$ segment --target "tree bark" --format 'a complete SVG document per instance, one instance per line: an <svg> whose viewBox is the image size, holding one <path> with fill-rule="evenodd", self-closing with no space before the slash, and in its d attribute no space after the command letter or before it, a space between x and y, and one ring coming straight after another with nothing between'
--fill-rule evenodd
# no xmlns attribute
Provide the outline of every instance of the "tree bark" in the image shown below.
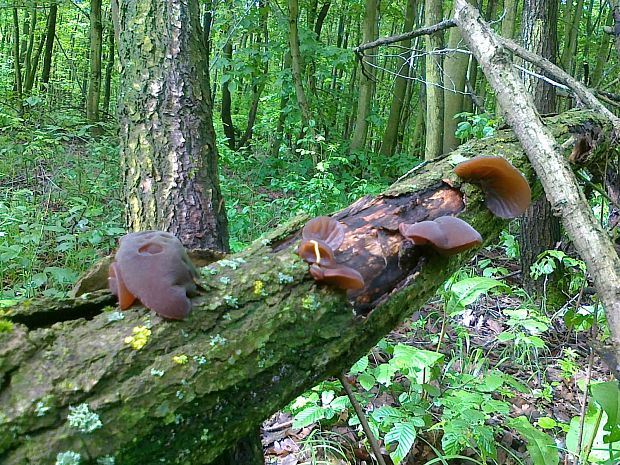
<svg viewBox="0 0 620 465"><path fill-rule="evenodd" d="M36 26L37 22L37 7L36 2L34 2L31 11L31 20L29 25L28 38L28 42L24 60L24 64L23 68L25 73L24 78L24 84L29 81L30 77L30 73L32 68L32 54L34 47Z"/></svg>
<svg viewBox="0 0 620 465"><path fill-rule="evenodd" d="M375 59L373 56L366 56L360 63L360 80L355 125L351 140L350 151L364 150L368 129L368 117L370 113L375 84L374 82L375 70L373 66ZM377 0L365 0L365 13L363 27L363 42L369 42L376 39L378 33L377 26L377 11L378 5Z"/></svg>
<svg viewBox="0 0 620 465"><path fill-rule="evenodd" d="M443 152L443 109L444 105L443 94L443 90L441 80L441 55L434 52L442 47L443 41L442 33L437 32L426 37L426 76L425 80L426 88L426 103L427 101L426 118L425 159L429 160L439 157ZM425 26L430 26L438 23L442 18L442 4L441 0L427 0L425 3Z"/></svg>
<svg viewBox="0 0 620 465"><path fill-rule="evenodd" d="M541 182L554 211L561 216L563 225L579 254L586 264L604 308L611 335L611 341L608 345L608 354L612 362L607 361L611 370L620 378L620 261L607 234L594 217L591 210L572 173L561 156L557 141L541 121L524 87L514 74L509 60L501 43L482 20L478 12L463 0L456 0L458 4L455 19L468 46L480 64L490 84L494 89L506 114L508 122L513 128L530 160ZM617 118L609 120L617 131Z"/></svg>
<svg viewBox="0 0 620 465"><path fill-rule="evenodd" d="M93 124L99 122L99 104L101 85L101 67L102 45L102 30L103 28L102 21L101 0L91 0L91 6L89 18L90 20L90 41L89 58L90 62L89 83L86 108L87 118L89 123Z"/></svg>
<svg viewBox="0 0 620 465"><path fill-rule="evenodd" d="M522 218L519 239L521 255L522 282L526 291L533 295L542 296L545 289L543 280L533 280L530 275L531 266L536 262L539 254L548 249L553 249L561 238L560 221L553 213L550 203L546 199L542 198L532 203ZM557 29L557 2L553 0L524 0L522 23L522 42L524 47L548 60L552 63L556 63ZM527 91L533 98L533 102L538 112L542 114L554 113L556 109L556 91L555 87L536 77L523 73L523 78ZM554 306L564 303L560 293L552 292L551 287L547 287L549 302ZM525 61L523 65L525 69L534 69L533 65Z"/></svg>
<svg viewBox="0 0 620 465"><path fill-rule="evenodd" d="M114 29L111 23L108 28L108 53L106 65L104 84L104 93L102 107L105 112L109 113L110 102L111 96L111 88L112 74L114 66L115 56L115 38Z"/></svg>
<svg viewBox="0 0 620 465"><path fill-rule="evenodd" d="M225 44L222 51L222 55L227 62L228 62L224 69L223 77L226 76L227 80L222 82L222 92L221 115L224 133L227 139L227 144L231 150L236 150L236 141L235 130L232 118L232 98L229 86L232 76L224 73L231 71L231 64L233 47L229 29L228 35L228 39Z"/></svg>
<svg viewBox="0 0 620 465"><path fill-rule="evenodd" d="M457 214L471 223L488 243L496 239L505 222L491 216L475 186L462 185L454 173L450 157L418 167L377 198L363 198L334 216L346 227L345 241L336 257L338 261L359 270L366 280L366 288L348 294L314 282L296 253L300 229L307 219L300 217L264 236L242 253L204 268L199 283L204 290L193 301L194 309L186 321L166 322L140 306L124 312L124 319L117 321L107 309L115 303L108 291L99 291L73 299L32 301L5 311L4 317L14 322L13 331L0 333L0 462L4 465L53 464L57 453L70 450L80 454L84 464L94 464L97 458L112 456L118 464L170 463L182 459L185 463L208 464L240 438L254 431L260 421L327 376L337 374L364 355L385 334L433 295L437 287L472 255L473 251L449 258L405 246L397 224ZM545 121L560 142L577 133L597 132L600 144L591 161L604 158L613 128L596 112L573 112ZM505 155L532 182L533 173L513 133L499 130L496 137L467 143L454 153L461 155ZM68 407L86 404L100 419L102 426L89 433L81 433L67 423ZM151 330L145 346L137 351L125 340L138 327ZM465 204L461 188L470 194Z"/></svg>
<svg viewBox="0 0 620 465"><path fill-rule="evenodd" d="M119 12L120 38L118 45L121 64L120 144L127 206L127 224L131 230L162 229L175 234L186 247L226 250L228 246L225 210L217 173L217 152L212 117L212 107L205 46L200 28L199 6L197 0L136 0L121 3Z"/></svg>
<svg viewBox="0 0 620 465"><path fill-rule="evenodd" d="M54 41L56 32L57 12L58 7L57 3L51 3L50 8L47 25L46 41L41 79L41 90L45 92L47 89L50 78L53 53Z"/></svg>
<svg viewBox="0 0 620 465"><path fill-rule="evenodd" d="M17 104L18 114L23 115L23 103L22 80L22 73L20 59L20 35L18 9L15 6L12 10L13 16L13 58L15 91Z"/></svg>
<svg viewBox="0 0 620 465"><path fill-rule="evenodd" d="M565 30L565 36L564 47L562 51L561 62L563 69L570 74L574 75L575 58L577 50L577 37L583 9L583 0L577 0L574 10L572 12L571 17L566 19ZM572 1L574 0L570 0L567 3L567 10Z"/></svg>
<svg viewBox="0 0 620 465"><path fill-rule="evenodd" d="M396 71L398 75L395 81L392 102L388 119L382 141L380 153L385 156L393 156L396 147L399 131L399 124L402 119L402 110L408 83L408 77L414 63L409 62L401 63L397 61L397 66ZM407 3L404 21L403 32L407 32L413 29L417 4L417 0L408 0ZM411 39L402 42L403 47L407 49L411 44Z"/></svg>

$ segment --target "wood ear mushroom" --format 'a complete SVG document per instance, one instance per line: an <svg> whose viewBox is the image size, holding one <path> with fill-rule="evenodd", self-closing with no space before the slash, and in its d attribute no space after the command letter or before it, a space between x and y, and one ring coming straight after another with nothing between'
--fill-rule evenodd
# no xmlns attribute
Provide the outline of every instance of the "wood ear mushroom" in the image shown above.
<svg viewBox="0 0 620 465"><path fill-rule="evenodd" d="M197 273L180 241L174 235L161 231L145 231L126 235L121 238L114 262L110 265L108 283L111 292L118 296L120 309L124 310L128 308L137 300L164 318L180 320L186 318L191 310L191 303L187 295L197 292L194 282Z"/></svg>
<svg viewBox="0 0 620 465"><path fill-rule="evenodd" d="M486 205L492 213L501 218L514 218L523 214L531 202L531 190L525 177L515 167L502 157L486 156L479 156L459 164L455 167L454 172L464 181L478 184L485 194Z"/></svg>
<svg viewBox="0 0 620 465"><path fill-rule="evenodd" d="M399 230L402 235L410 240L416 245L430 245L439 253L443 255L454 255L481 244L483 239L478 232L466 222L458 218L446 216L438 218L432 221L424 221L412 224L402 223L399 226Z"/></svg>
<svg viewBox="0 0 620 465"><path fill-rule="evenodd" d="M364 280L360 273L354 269L335 262L335 252L344 240L344 229L339 222L331 218L322 216L315 218L307 223L302 230L302 241L297 251L298 255L310 265L309 272L316 281L336 286L342 289L358 289L364 287Z"/></svg>

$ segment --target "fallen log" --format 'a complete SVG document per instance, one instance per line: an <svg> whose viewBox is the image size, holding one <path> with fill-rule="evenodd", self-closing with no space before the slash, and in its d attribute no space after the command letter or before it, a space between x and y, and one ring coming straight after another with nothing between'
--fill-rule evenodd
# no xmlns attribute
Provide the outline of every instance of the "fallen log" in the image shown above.
<svg viewBox="0 0 620 465"><path fill-rule="evenodd" d="M113 463L127 465L150 463L209 464L241 437L253 431L262 420L314 384L349 367L400 322L432 296L438 286L471 256L472 252L448 258L404 246L398 227L400 222L413 222L456 214L476 228L487 243L495 240L505 222L496 218L484 207L483 196L477 187L462 182L451 172L455 163L472 155L499 155L508 158L533 183L533 172L513 132L505 130L490 138L469 142L447 157L418 166L378 197L362 199L335 215L347 232L337 257L338 261L361 272L367 284L362 290L345 292L315 283L295 251L306 218L299 217L269 233L238 255L230 256L201 269L201 294L193 300L193 311L186 321L170 322L139 306L122 313L114 312L115 301L107 291L97 291L73 299L28 301L7 310L3 317L14 323L11 331L0 333L0 463L8 465L54 464L58 453L78 453L82 463ZM545 121L559 143L587 137L594 149L589 157L579 157L593 165L609 143L613 128L606 119L592 112L569 112ZM564 144L567 158L573 143Z"/></svg>

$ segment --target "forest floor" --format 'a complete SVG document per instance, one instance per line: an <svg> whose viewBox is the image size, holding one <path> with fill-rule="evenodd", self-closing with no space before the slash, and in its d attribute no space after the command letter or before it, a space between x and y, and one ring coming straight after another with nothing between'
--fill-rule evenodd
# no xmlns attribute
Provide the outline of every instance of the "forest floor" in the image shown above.
<svg viewBox="0 0 620 465"><path fill-rule="evenodd" d="M510 417L524 416L540 428L546 419L552 419L556 422L548 431L560 451L566 451L566 433L571 420L584 414L582 408L584 401L583 382L592 380L609 381L608 370L597 357L591 357L588 332L568 331L562 316L567 307L557 310L549 320L549 325L541 336L545 346L525 353L516 351L515 340L499 343L498 336L511 327L510 317L501 310L519 308L523 302L519 296L498 293L497 295L485 295L456 318L449 319L442 331L443 313L441 301L435 299L416 312L385 338L392 343L402 343L431 351L437 351L437 340L442 340L440 351L452 362L447 370L461 372L466 370L481 378L485 371L498 368L513 376L529 388L526 392L515 392L507 398L510 405ZM323 464L344 465L350 464L365 465L377 463L371 456L370 446L360 426L349 426L350 413L342 414L327 423L316 422L304 428L293 428L293 414L287 409L274 415L263 424L262 439L267 465ZM436 431L422 433L425 441L417 440L408 456L401 463L407 465L433 463L484 463L513 464L530 463L525 441L511 429L503 426L504 420L499 416L490 416L486 423L495 426L495 439L497 446L497 459L486 462L474 448L464 449L461 459L437 460L436 450L441 450L441 434ZM483 250L471 263L490 260L492 265L513 271L506 276L511 286L519 286L519 265L517 260L508 260L502 255ZM365 407L367 414L385 405L399 406L398 392L382 389L377 384L363 396L369 401ZM371 351L370 364L383 362L389 355L377 347ZM348 375L353 391L360 393L365 391L354 376ZM386 465L394 464L380 441ZM463 350L464 333L467 357L455 357L455 353ZM439 404L431 407L433 417L438 417ZM475 368L471 369L472 359L477 357ZM574 463L566 457L559 463Z"/></svg>

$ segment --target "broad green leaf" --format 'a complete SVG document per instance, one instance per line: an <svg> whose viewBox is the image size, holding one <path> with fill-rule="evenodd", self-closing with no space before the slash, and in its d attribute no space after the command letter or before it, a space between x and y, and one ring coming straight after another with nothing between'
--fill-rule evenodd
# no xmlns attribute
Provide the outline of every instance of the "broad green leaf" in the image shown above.
<svg viewBox="0 0 620 465"><path fill-rule="evenodd" d="M617 380L612 382L599 383L591 385L590 389L593 397L607 414L607 421L603 429L610 433L603 438L605 443L620 441L620 391Z"/></svg>
<svg viewBox="0 0 620 465"><path fill-rule="evenodd" d="M294 418L292 428L303 428L324 418L324 408L314 405L307 408L298 413Z"/></svg>
<svg viewBox="0 0 620 465"><path fill-rule="evenodd" d="M376 381L386 386L391 385L391 380L393 376L396 372L397 368L388 363L384 363L377 366L374 371L374 375L376 379Z"/></svg>
<svg viewBox="0 0 620 465"><path fill-rule="evenodd" d="M412 368L422 370L433 366L438 362L443 360L444 356L443 354L416 348L405 344L397 344L394 349L394 356L390 363L400 370Z"/></svg>
<svg viewBox="0 0 620 465"><path fill-rule="evenodd" d="M473 303L482 295L494 288L501 287L506 289L510 288L502 282L495 279L482 277L475 277L462 280L452 284L450 291L457 297L459 305L463 306L463 307Z"/></svg>
<svg viewBox="0 0 620 465"><path fill-rule="evenodd" d="M357 374L362 372L366 370L369 364L368 356L366 354L365 356L361 358L351 367L350 372L352 374Z"/></svg>
<svg viewBox="0 0 620 465"><path fill-rule="evenodd" d="M398 444L396 448L390 455L395 465L398 465L405 457L411 449L416 439L416 434L415 425L411 422L398 422L393 427L385 436L385 442L389 444L397 442Z"/></svg>
<svg viewBox="0 0 620 465"><path fill-rule="evenodd" d="M378 422L382 422L386 419L390 419L394 421L404 418L406 415L401 410L391 406L383 406L373 411L371 415L374 420Z"/></svg>
<svg viewBox="0 0 620 465"><path fill-rule="evenodd" d="M508 426L513 428L518 431L527 443L527 448L534 465L557 465L559 462L559 456L556 444L550 436L532 426L524 415L513 419L508 422Z"/></svg>
<svg viewBox="0 0 620 465"><path fill-rule="evenodd" d="M538 426L544 429L551 429L555 428L558 424L555 420L549 417L540 417L537 422Z"/></svg>
<svg viewBox="0 0 620 465"><path fill-rule="evenodd" d="M375 377L370 374L366 373L362 373L357 377L358 381L363 388L367 391L369 391L374 386L376 382Z"/></svg>

